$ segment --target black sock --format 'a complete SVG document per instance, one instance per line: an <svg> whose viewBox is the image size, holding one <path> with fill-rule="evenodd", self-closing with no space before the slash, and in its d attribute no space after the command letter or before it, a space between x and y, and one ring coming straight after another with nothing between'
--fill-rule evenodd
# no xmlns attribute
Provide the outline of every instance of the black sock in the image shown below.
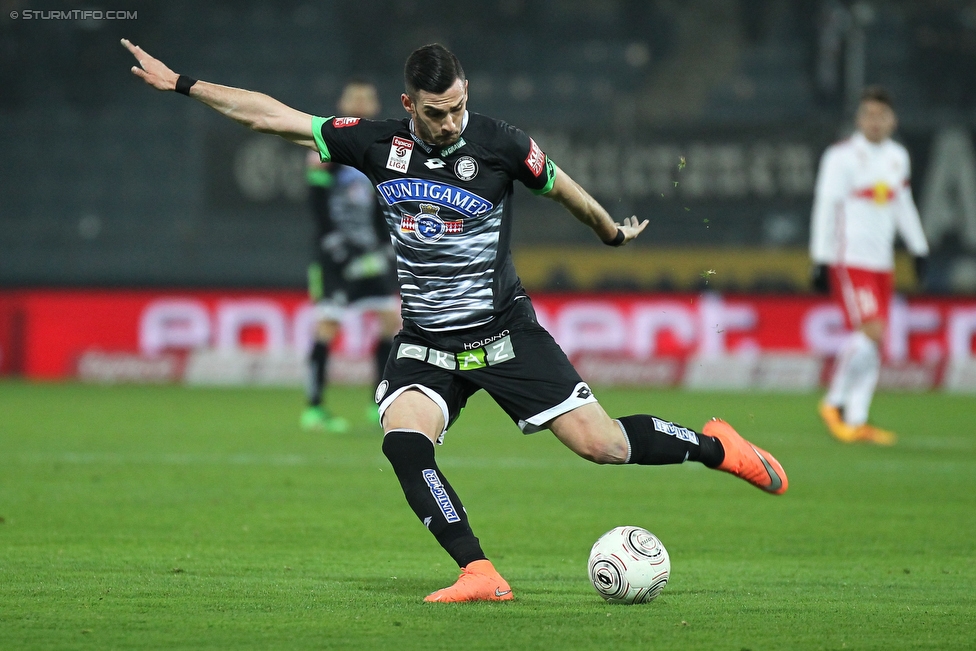
<svg viewBox="0 0 976 651"><path fill-rule="evenodd" d="M377 385L383 377L386 364L392 351L393 343L393 339L380 339L376 347L374 355L376 381Z"/></svg>
<svg viewBox="0 0 976 651"><path fill-rule="evenodd" d="M319 406L322 402L327 379L327 367L329 352L329 344L316 339L309 357L307 383L306 387L308 404L313 407Z"/></svg>
<svg viewBox="0 0 976 651"><path fill-rule="evenodd" d="M433 443L423 433L411 430L391 430L385 436L382 448L384 453L390 461L399 480L407 501L418 517L457 563L462 568L472 561L486 559L479 542L470 528L465 510L457 495L435 463Z"/></svg>
<svg viewBox="0 0 976 651"><path fill-rule="evenodd" d="M629 455L627 463L646 465L661 465L682 463L687 460L698 461L711 468L717 467L724 459L724 449L718 440L673 423L648 415L632 415L618 419L623 426L629 445Z"/></svg>

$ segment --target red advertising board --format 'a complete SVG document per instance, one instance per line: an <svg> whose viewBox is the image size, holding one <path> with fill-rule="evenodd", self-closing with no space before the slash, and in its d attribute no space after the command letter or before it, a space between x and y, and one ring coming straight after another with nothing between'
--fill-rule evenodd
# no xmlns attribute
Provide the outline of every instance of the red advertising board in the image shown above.
<svg viewBox="0 0 976 651"><path fill-rule="evenodd" d="M15 373L39 380L76 377L81 361L93 353L121 355L150 364L161 359L181 360L194 351L258 351L301 359L309 347L315 317L304 293L299 291L29 290L0 292L0 373ZM839 308L824 299L807 296L725 296L707 294L538 295L532 298L540 319L577 364L594 359L616 360L639 370L641 365L697 358L778 354L829 357L837 351L846 333ZM885 352L889 365L942 365L951 360L972 360L976 355L976 299L930 298L897 299L893 303ZM366 359L375 340L376 324L368 316L352 313L346 318L342 334L334 347L338 359ZM145 373L179 376L180 368L173 366L144 368Z"/></svg>
<svg viewBox="0 0 976 651"><path fill-rule="evenodd" d="M798 353L830 357L838 351L847 335L841 308L828 300L810 296L725 296L709 293L690 295L586 295L542 296L532 299L541 320L571 357L589 352L638 359L668 356L747 354L751 352ZM897 296L892 304L885 353L887 361L936 363L950 358L973 358L976 329L976 299L922 298L907 300Z"/></svg>

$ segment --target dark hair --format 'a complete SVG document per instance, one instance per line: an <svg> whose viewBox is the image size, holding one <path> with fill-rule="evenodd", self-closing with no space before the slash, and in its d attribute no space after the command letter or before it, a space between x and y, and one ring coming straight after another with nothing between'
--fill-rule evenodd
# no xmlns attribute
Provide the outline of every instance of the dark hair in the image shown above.
<svg viewBox="0 0 976 651"><path fill-rule="evenodd" d="M891 95L885 88L879 85L872 85L864 88L860 97L860 102L873 101L882 103L893 109L894 107Z"/></svg>
<svg viewBox="0 0 976 651"><path fill-rule="evenodd" d="M404 70L404 79L407 95L413 95L418 91L424 91L432 93L442 93L448 90L458 79L465 80L465 75L462 67L456 56L440 44L429 44L415 50L407 59Z"/></svg>

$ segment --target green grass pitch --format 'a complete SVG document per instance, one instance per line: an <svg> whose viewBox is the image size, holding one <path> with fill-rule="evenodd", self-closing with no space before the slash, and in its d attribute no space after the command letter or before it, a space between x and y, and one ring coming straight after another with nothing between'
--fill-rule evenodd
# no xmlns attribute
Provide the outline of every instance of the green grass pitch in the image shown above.
<svg viewBox="0 0 976 651"><path fill-rule="evenodd" d="M816 417L817 395L717 394L605 389L596 393L611 415L650 412L698 428L711 415L727 418L745 436L776 454L790 475L789 493L772 497L729 475L691 464L657 468L596 466L577 458L546 433L524 436L484 394L474 398L438 453L439 462L461 496L486 551L514 588L515 602L488 604L423 604L423 595L452 583L458 570L408 509L391 468L380 451L381 433L362 418L371 390L337 387L329 397L335 410L359 424L343 435L306 434L296 428L303 399L298 391L124 386L0 384L0 649L635 649L972 649L976 641L976 399L938 395L878 395L872 414L902 435L894 448L840 445L825 435ZM672 555L672 581L654 603L632 607L606 605L589 584L584 567L590 546L603 532L623 523L644 526L659 535Z"/></svg>

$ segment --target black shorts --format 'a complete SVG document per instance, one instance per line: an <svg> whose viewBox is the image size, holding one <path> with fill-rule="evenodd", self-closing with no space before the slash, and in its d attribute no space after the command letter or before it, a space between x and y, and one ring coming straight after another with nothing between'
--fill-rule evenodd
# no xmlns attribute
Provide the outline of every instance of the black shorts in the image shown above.
<svg viewBox="0 0 976 651"><path fill-rule="evenodd" d="M310 265L308 271L309 295L316 305L316 313L318 319L340 320L346 307L357 307L368 310L386 310L399 308L396 296L398 290L395 273L395 269L382 253L378 252L380 258L386 261L389 266L376 275L357 276L350 265L339 265L332 261L330 257L323 255L318 262Z"/></svg>
<svg viewBox="0 0 976 651"><path fill-rule="evenodd" d="M480 389L485 389L525 434L545 429L555 417L597 400L551 335L539 325L528 297L517 300L506 314L485 326L463 331L440 333L427 332L408 322L394 340L394 346L375 396L381 415L400 394L409 389L420 390L437 403L443 412L446 431L458 417L468 398Z"/></svg>

